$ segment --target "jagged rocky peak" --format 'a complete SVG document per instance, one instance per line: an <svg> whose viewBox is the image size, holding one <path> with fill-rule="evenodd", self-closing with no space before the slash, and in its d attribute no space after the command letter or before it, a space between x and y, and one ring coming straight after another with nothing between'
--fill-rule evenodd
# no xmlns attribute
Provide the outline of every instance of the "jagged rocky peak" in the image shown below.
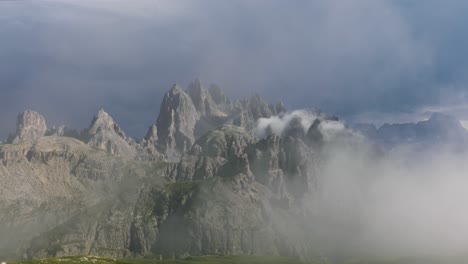
<svg viewBox="0 0 468 264"><path fill-rule="evenodd" d="M109 154L129 158L134 158L136 154L135 142L131 138L127 137L121 128L115 123L113 119L108 113L101 109L98 114L94 117L88 130L87 131L87 143L92 146L96 147L103 150L106 150Z"/></svg>
<svg viewBox="0 0 468 264"><path fill-rule="evenodd" d="M175 83L168 93L165 94L160 110L156 125L158 129L159 147L169 160L176 159L186 150L192 145L195 140L194 131L197 121L200 117L190 96Z"/></svg>
<svg viewBox="0 0 468 264"><path fill-rule="evenodd" d="M178 160L185 151L189 150L196 140L201 137L207 132L227 124L233 124L242 127L248 131L254 128L257 120L263 117L270 117L280 112L285 112L285 108L283 104L273 105L269 105L262 100L258 94L249 99L237 101L233 104L218 86L214 85L210 86L209 90L205 89L202 82L198 79L194 79L185 91L175 84L169 92L165 94L157 121L158 149L170 160Z"/></svg>
<svg viewBox="0 0 468 264"><path fill-rule="evenodd" d="M34 140L44 136L46 134L47 130L46 122L44 117L38 113L30 110L26 110L18 115L17 120L16 129L16 133L14 137L10 141L13 143L17 143L30 140Z"/></svg>
<svg viewBox="0 0 468 264"><path fill-rule="evenodd" d="M126 138L126 136L122 129L116 124L111 116L103 109L101 109L98 113L98 115L94 117L88 130L88 134L92 135L96 134L99 130L112 130L116 133L123 138Z"/></svg>

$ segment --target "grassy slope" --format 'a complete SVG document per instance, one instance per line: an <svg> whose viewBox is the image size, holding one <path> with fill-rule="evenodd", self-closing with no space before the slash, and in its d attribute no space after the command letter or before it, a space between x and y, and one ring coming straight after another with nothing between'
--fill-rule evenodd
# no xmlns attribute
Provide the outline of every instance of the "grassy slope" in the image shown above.
<svg viewBox="0 0 468 264"><path fill-rule="evenodd" d="M203 256L201 257L191 257L181 260L162 260L162 261L151 259L118 259L91 257L71 257L59 258L41 259L13 262L8 262L8 264L77 264L327 264L323 261L303 263L297 260L280 257L240 256ZM387 261L380 260L354 261L347 261L333 264L464 264L468 263L468 258L450 257L452 258L402 258L397 260Z"/></svg>
<svg viewBox="0 0 468 264"><path fill-rule="evenodd" d="M8 262L8 264L45 264L49 263L54 264L107 264L239 264L261 264L265 263L272 264L302 264L298 261L281 257L268 257L250 256L246 257L242 256L204 256L202 257L191 257L181 260L162 260L162 261L151 259L114 259L108 258L86 257L68 257L62 258L40 259L31 260L16 262Z"/></svg>

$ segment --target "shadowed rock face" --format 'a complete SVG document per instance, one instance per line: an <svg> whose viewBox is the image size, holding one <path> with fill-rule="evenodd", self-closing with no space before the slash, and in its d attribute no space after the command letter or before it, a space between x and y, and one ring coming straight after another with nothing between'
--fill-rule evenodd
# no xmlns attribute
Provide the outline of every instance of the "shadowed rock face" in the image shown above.
<svg viewBox="0 0 468 264"><path fill-rule="evenodd" d="M47 131L47 128L44 117L36 112L29 110L20 113L17 118L17 126L16 133L14 137L11 141L13 143L18 143L23 141L34 140L39 138L45 135Z"/></svg>

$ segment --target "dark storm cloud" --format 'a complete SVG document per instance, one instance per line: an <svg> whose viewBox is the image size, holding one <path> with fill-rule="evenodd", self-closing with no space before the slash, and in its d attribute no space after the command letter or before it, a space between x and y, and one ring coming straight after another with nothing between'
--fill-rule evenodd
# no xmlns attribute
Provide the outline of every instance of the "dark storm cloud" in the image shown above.
<svg viewBox="0 0 468 264"><path fill-rule="evenodd" d="M464 104L468 50L464 17L467 5L458 1L380 1L368 0L348 1L328 0L306 1L104 1L55 1L26 1L0 2L0 107L1 137L14 130L15 113L29 107L44 114L50 125L63 123L79 128L87 126L95 112L101 107L106 108L129 134L136 137L142 136L149 125L155 121L163 93L175 82L185 85L195 77L220 84L232 97L244 97L255 91L272 101L283 100L292 108L316 106L350 119L370 113L391 115L417 112L424 108Z"/></svg>

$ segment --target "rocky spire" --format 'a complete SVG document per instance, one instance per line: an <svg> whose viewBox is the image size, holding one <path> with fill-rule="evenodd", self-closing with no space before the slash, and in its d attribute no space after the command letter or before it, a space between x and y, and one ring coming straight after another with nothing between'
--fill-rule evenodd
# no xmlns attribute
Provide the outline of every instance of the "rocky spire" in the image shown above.
<svg viewBox="0 0 468 264"><path fill-rule="evenodd" d="M156 125L158 129L158 135L159 141L158 145L162 152L166 155L168 159L172 160L176 159L195 142L194 131L199 115L193 102L190 96L178 86L174 85L169 92L165 94L160 110Z"/></svg>
<svg viewBox="0 0 468 264"><path fill-rule="evenodd" d="M30 110L28 110L19 114L17 118L17 124L16 133L14 137L10 141L13 143L18 143L24 141L30 140L34 140L41 137L45 135L47 128L44 117L38 113Z"/></svg>
<svg viewBox="0 0 468 264"><path fill-rule="evenodd" d="M97 116L94 117L88 130L88 134L93 135L97 133L99 129L110 130L112 130L122 138L126 138L126 136L122 129L115 123L113 119L108 113L103 110L105 109L100 109Z"/></svg>

